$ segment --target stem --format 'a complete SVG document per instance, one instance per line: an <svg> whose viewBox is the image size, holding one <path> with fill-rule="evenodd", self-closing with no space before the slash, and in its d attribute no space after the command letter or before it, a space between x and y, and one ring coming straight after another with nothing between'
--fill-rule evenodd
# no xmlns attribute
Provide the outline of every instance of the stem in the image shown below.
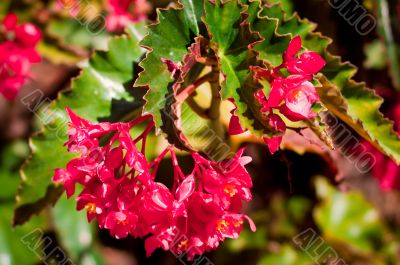
<svg viewBox="0 0 400 265"><path fill-rule="evenodd" d="M291 163L284 153L281 151L279 151L280 156L280 160L286 164L287 168L288 180L289 184L290 194L293 194L293 187L292 183L291 168L292 164Z"/></svg>
<svg viewBox="0 0 400 265"><path fill-rule="evenodd" d="M209 116L207 114L208 110L199 106L197 102L195 101L193 97L188 97L186 101L190 108L197 114L201 117L205 119L209 119Z"/></svg>
<svg viewBox="0 0 400 265"><path fill-rule="evenodd" d="M212 124L212 126L217 136L218 136L222 139L224 139L224 129L222 124L220 121L220 108L222 99L221 98L220 91L219 72L219 68L215 65L212 69L211 76L211 80L209 81L211 88L212 96L211 105L209 111L208 110L208 115L211 120Z"/></svg>
<svg viewBox="0 0 400 265"><path fill-rule="evenodd" d="M170 150L171 155L172 159L173 166L176 171L178 174L179 178L183 180L185 177L185 176L180 167L179 168L179 163L177 159L176 155L173 149L173 147L171 147Z"/></svg>
<svg viewBox="0 0 400 265"><path fill-rule="evenodd" d="M390 73L392 78L393 84L398 91L400 91L400 78L399 74L400 70L399 61L399 56L394 38L393 33L392 27L390 21L390 16L389 5L387 0L377 0L376 2L378 6L378 21L381 32L384 38L387 52L388 59L390 63Z"/></svg>
<svg viewBox="0 0 400 265"><path fill-rule="evenodd" d="M160 163L160 162L165 156L168 152L170 150L169 147L167 148L152 162L151 163L149 166L149 168L153 168L155 166Z"/></svg>
<svg viewBox="0 0 400 265"><path fill-rule="evenodd" d="M138 117L140 118L135 119L130 122L129 123L129 124L131 128L143 122L148 119L152 119L154 117L150 114L145 114L145 115Z"/></svg>
<svg viewBox="0 0 400 265"><path fill-rule="evenodd" d="M322 129L320 127L319 123L317 119L313 118L314 119L308 119L304 120L305 124L316 134L318 138L322 140L331 150L333 150L335 149L334 144L332 140L328 134Z"/></svg>
<svg viewBox="0 0 400 265"><path fill-rule="evenodd" d="M151 121L147 126L145 130L133 141L135 145L136 143L137 145L137 141L138 143L142 138L144 142L147 136L151 131L154 127L154 121Z"/></svg>
<svg viewBox="0 0 400 265"><path fill-rule="evenodd" d="M192 84L183 89L176 97L176 100L179 102L184 102L198 87L206 82L210 81L210 80L212 77L212 73L208 73L210 74L207 74L197 80Z"/></svg>
<svg viewBox="0 0 400 265"><path fill-rule="evenodd" d="M172 161L174 172L174 181L172 189L173 193L175 193L179 183L179 181L181 178L180 174L180 170L179 165L177 160L176 155L173 150L173 148L170 148L170 150Z"/></svg>

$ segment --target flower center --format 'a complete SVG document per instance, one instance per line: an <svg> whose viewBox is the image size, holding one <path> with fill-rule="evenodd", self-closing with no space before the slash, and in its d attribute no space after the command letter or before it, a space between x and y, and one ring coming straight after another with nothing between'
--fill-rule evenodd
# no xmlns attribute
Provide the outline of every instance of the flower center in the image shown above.
<svg viewBox="0 0 400 265"><path fill-rule="evenodd" d="M228 222L226 220L222 219L218 221L216 227L217 230L221 232L223 232L227 230L228 228Z"/></svg>
<svg viewBox="0 0 400 265"><path fill-rule="evenodd" d="M296 91L292 92L293 101L298 101L304 97L305 95L305 93L303 91L299 89L300 90L294 90Z"/></svg>
<svg viewBox="0 0 400 265"><path fill-rule="evenodd" d="M94 203L88 203L85 205L85 209L86 208L88 213L91 214L97 213L96 212L96 204Z"/></svg>
<svg viewBox="0 0 400 265"><path fill-rule="evenodd" d="M243 223L243 220L236 220L238 221L233 221L233 224L235 228L239 228L242 224L243 226L244 221Z"/></svg>
<svg viewBox="0 0 400 265"><path fill-rule="evenodd" d="M185 239L179 242L181 243L178 244L178 248L180 251L184 251L187 250L188 246L188 241L189 240Z"/></svg>
<svg viewBox="0 0 400 265"><path fill-rule="evenodd" d="M236 185L232 184L226 184L224 187L224 192L230 196L231 197L233 197L236 193Z"/></svg>
<svg viewBox="0 0 400 265"><path fill-rule="evenodd" d="M117 220L116 220L118 225L124 225L124 226L128 224L128 222L127 218L125 218L119 217L121 218L117 218Z"/></svg>

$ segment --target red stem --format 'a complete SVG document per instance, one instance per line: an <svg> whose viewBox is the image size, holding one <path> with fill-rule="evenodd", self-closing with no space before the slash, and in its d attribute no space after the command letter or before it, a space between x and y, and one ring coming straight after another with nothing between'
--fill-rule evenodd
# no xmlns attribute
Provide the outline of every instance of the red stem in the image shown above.
<svg viewBox="0 0 400 265"><path fill-rule="evenodd" d="M167 147L155 160L150 163L149 168L153 168L152 177L154 179L155 179L158 168L161 161L163 159L170 149L170 147Z"/></svg>
<svg viewBox="0 0 400 265"><path fill-rule="evenodd" d="M151 121L147 126L145 130L136 138L135 137L134 144L136 144L141 140L145 141L146 139L146 138L151 131L154 127L155 126L154 121ZM144 145L143 143L142 145Z"/></svg>
<svg viewBox="0 0 400 265"><path fill-rule="evenodd" d="M150 114L146 114L140 117L135 119L128 123L131 128L143 122L148 119L153 119L153 116Z"/></svg>
<svg viewBox="0 0 400 265"><path fill-rule="evenodd" d="M177 173L178 173L178 177L183 180L185 177L185 176L180 167L179 168L179 163L177 159L176 155L172 148L170 148L173 166Z"/></svg>
<svg viewBox="0 0 400 265"><path fill-rule="evenodd" d="M183 89L176 97L176 100L179 102L184 102L199 86L208 81L210 81L210 79L212 76L210 72L209 74L205 75L197 80L192 84Z"/></svg>

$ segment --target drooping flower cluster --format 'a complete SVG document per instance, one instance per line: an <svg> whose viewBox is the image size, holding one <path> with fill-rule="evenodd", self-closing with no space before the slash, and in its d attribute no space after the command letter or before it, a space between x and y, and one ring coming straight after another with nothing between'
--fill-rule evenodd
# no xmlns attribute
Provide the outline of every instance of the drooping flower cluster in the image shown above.
<svg viewBox="0 0 400 265"><path fill-rule="evenodd" d="M255 79L268 81L271 85L270 95L266 95L263 90L259 90L256 94L256 98L263 106L262 111L266 113L270 120L270 124L277 132L284 133L286 130L286 124L277 113L279 113L294 122L316 117L316 115L312 110L313 104L319 101L319 97L314 86L311 82L313 75L319 72L326 64L323 58L317 52L304 52L297 56L302 46L302 39L298 36L291 40L287 49L283 56L283 64L270 70L258 67L252 67ZM282 135L270 138L264 137L264 139L273 154L279 147L282 140ZM230 131L235 134L243 132L236 116L232 116L230 128Z"/></svg>
<svg viewBox="0 0 400 265"><path fill-rule="evenodd" d="M135 22L142 21L147 19L147 14L151 11L151 6L147 0L108 0L107 5L109 14L106 19L106 27L108 31L113 32L119 32L124 30L127 25L131 22Z"/></svg>
<svg viewBox="0 0 400 265"><path fill-rule="evenodd" d="M18 19L16 15L11 13L4 18L2 23L0 26L0 92L7 100L14 100L19 91L26 82L29 76L31 68L31 64L40 62L41 58L35 49L42 37L39 29L34 25L30 23L23 23L18 25Z"/></svg>
<svg viewBox="0 0 400 265"><path fill-rule="evenodd" d="M129 134L132 127L150 120L151 116L142 116L129 123L104 123L94 124L79 117L68 109L67 111L70 117L69 139L66 144L69 151L79 153L79 157L70 161L64 169L56 169L53 181L64 185L68 198L75 194L75 184L83 185L83 191L76 197L78 210L86 209L89 222L96 219L100 228L109 229L111 234L117 238L123 238L129 235L136 237L146 237L145 246L148 256L157 248L173 251L177 254L186 254L188 259L214 249L226 238L237 238L241 232L245 219L249 220L252 230L256 229L253 223L246 215L240 213L243 201L250 201L252 181L244 166L252 159L242 156L243 150L239 151L234 158L220 163L209 161L196 152L192 154L195 165L191 174L185 175L180 168L173 146L168 147L155 159L149 163L144 155L147 135L154 128L153 120L149 121L143 133L135 138ZM160 162L169 152L171 156L174 173L174 187L169 188L155 179ZM141 143L141 151L135 146Z"/></svg>

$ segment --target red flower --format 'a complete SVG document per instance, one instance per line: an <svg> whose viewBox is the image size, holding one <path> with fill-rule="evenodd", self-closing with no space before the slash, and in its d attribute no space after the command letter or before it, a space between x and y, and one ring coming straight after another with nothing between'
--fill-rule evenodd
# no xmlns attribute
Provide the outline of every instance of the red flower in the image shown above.
<svg viewBox="0 0 400 265"><path fill-rule="evenodd" d="M15 29L15 35L17 42L18 42L23 46L27 48L34 48L40 41L42 37L41 34L40 30L34 25L30 23L23 23L25 24L18 25Z"/></svg>
<svg viewBox="0 0 400 265"><path fill-rule="evenodd" d="M271 70L258 67L252 67L251 69L254 73L255 79L262 79L270 82L271 88L268 96L260 89L255 95L256 99L264 106L261 111L268 113L270 120L270 125L279 133L285 133L286 126L281 118L276 113L278 112L291 121L296 122L311 118L315 118L318 115L312 111L313 105L320 100L317 92L314 86L310 81L314 74L318 73L326 64L323 58L315 52L305 52L296 57L300 50L302 45L302 39L298 36L291 40L287 49L283 55L283 63L279 66ZM264 139L271 153L277 152L282 140L282 136L265 136ZM286 69L289 74L284 77L282 69Z"/></svg>
<svg viewBox="0 0 400 265"><path fill-rule="evenodd" d="M195 255L200 255L207 251L210 251L218 247L219 243L226 238L237 238L242 230L244 219L248 218L243 214L239 213L242 207L240 202L243 200L247 201L251 200L251 193L252 181L245 167L251 160L249 157L243 157L243 149L238 152L234 158L224 161L219 164L208 160L196 153L192 154L196 166L191 174L184 178L177 187L175 194L175 202L171 210L174 213L168 217L170 218L169 226L162 226L155 230L154 236L148 238L145 245L148 256L157 248L169 249L179 255L183 253L187 254L189 260L193 259ZM251 224L251 228L255 231L255 226L249 218Z"/></svg>
<svg viewBox="0 0 400 265"><path fill-rule="evenodd" d="M102 183L96 179L94 179L86 184L84 189L79 195L76 199L77 201L77 210L86 209L87 213L87 217L89 222L96 218L99 223L99 227L104 227L104 219L107 215L107 208L113 207L112 198L115 198L115 194L113 194L113 190L111 186Z"/></svg>
<svg viewBox="0 0 400 265"><path fill-rule="evenodd" d="M54 182L61 183L63 186L64 184L65 191L66 189L67 198L71 197L75 192L75 185L76 181L72 178L75 177L72 175L67 171L63 169L56 169L55 172L53 179Z"/></svg>
<svg viewBox="0 0 400 265"><path fill-rule="evenodd" d="M317 73L327 64L324 60L318 53L314 52L305 52L300 55L299 58L296 58L296 54L301 50L302 45L302 41L300 36L296 36L296 37L292 39L286 51L283 56L283 67L287 68L288 72L291 74L297 74L302 75L311 79L313 74Z"/></svg>
<svg viewBox="0 0 400 265"><path fill-rule="evenodd" d="M104 227L110 230L111 235L118 239L127 237L131 230L135 228L138 219L137 215L136 215L130 211L113 211L108 213L107 217L105 219L105 223Z"/></svg>
<svg viewBox="0 0 400 265"><path fill-rule="evenodd" d="M266 135L263 139L266 144L271 154L274 154L279 148L283 138L283 136L278 136L266 137ZM275 114L269 114L269 124L278 132L284 133L286 130L286 125L282 119L281 118L281 117Z"/></svg>
<svg viewBox="0 0 400 265"><path fill-rule="evenodd" d="M305 81L300 84L294 88L288 91L285 96L285 104L280 107L280 112L284 115L289 119L293 121L301 121L301 120L313 118L317 116L312 110L313 104L319 101L319 97L314 87L309 81Z"/></svg>
<svg viewBox="0 0 400 265"><path fill-rule="evenodd" d="M4 18L1 26L0 27L0 36L6 39L0 45L0 92L7 100L14 100L22 86L25 84L29 76L31 64L40 62L40 56L34 49L42 38L40 30L37 27L30 23L17 24L18 20L16 14L10 13Z"/></svg>
<svg viewBox="0 0 400 265"><path fill-rule="evenodd" d="M233 110L231 112L231 117L229 125L229 134L232 135L238 135L244 133L246 130L241 126L239 118L235 113L237 109L237 105L236 105L234 100L233 99L229 99L234 105L235 106Z"/></svg>
<svg viewBox="0 0 400 265"><path fill-rule="evenodd" d="M244 219L248 219L254 231L254 225L250 219L240 212L242 207L241 201L248 201L252 198L250 190L252 181L245 167L252 159L243 156L243 148L233 158L219 163L213 162L196 153L192 154L196 165L191 174L185 176L180 168L173 148L169 147L149 164L144 154L147 134L154 126L152 119L143 134L133 140L129 132L132 127L147 120L148 116L142 116L128 123L103 123L95 124L81 118L67 108L70 119L67 144L69 152L76 152L81 156L70 161L65 169L57 169L53 178L55 182L64 185L68 197L73 196L77 182L85 188L77 197L77 210L86 209L88 221L97 220L100 228L109 229L111 235L117 238L123 238L129 235L137 237L147 237L145 244L146 251L149 256L157 247L180 253L186 252L189 259L216 248L226 238L237 238L242 230ZM158 167L161 161L168 152L171 154L175 179L171 190L163 184L155 181ZM141 140L143 145L139 152L136 145Z"/></svg>
<svg viewBox="0 0 400 265"><path fill-rule="evenodd" d="M128 24L132 22L142 21L147 19L147 14L151 9L151 5L145 0L108 0L108 8L109 14L106 19L106 27L108 31L113 32L118 32L123 31Z"/></svg>

